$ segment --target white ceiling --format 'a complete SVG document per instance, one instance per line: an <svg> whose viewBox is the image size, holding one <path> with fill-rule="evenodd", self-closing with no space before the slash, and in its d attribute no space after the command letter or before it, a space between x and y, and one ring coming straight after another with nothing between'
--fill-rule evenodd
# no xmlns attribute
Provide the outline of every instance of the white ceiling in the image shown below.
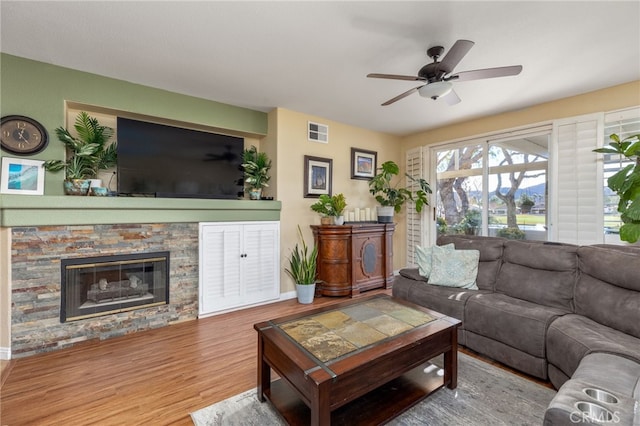
<svg viewBox="0 0 640 426"><path fill-rule="evenodd" d="M640 79L640 1L512 1L314 2L126 1L1 1L1 52L261 111L280 107L378 131L401 135L545 102ZM430 60L426 55L427 48L440 44L448 50L457 39L469 39L476 43L453 72L521 64L524 68L520 76L453 83L462 102L453 106L421 97L416 93L385 108L379 104L419 84L415 82L365 78L369 72L414 75Z"/></svg>

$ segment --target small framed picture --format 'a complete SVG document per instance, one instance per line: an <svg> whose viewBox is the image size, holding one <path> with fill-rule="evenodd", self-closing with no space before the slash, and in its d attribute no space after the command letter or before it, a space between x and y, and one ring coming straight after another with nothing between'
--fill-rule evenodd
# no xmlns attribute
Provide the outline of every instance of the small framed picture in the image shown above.
<svg viewBox="0 0 640 426"><path fill-rule="evenodd" d="M2 157L0 184L0 193L7 194L40 195L44 195L44 170L43 165L44 161L21 159Z"/></svg>
<svg viewBox="0 0 640 426"><path fill-rule="evenodd" d="M351 179L357 179L368 180L374 177L377 169L377 152L355 148L351 148Z"/></svg>
<svg viewBox="0 0 640 426"><path fill-rule="evenodd" d="M304 197L307 198L317 198L321 195L325 194L331 196L332 194L332 159L309 156L304 156L304 174L305 178Z"/></svg>

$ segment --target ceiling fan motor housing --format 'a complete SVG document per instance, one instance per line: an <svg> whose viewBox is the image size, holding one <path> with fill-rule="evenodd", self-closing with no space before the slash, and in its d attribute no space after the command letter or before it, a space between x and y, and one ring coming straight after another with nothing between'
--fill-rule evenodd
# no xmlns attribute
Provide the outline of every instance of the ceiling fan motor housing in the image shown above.
<svg viewBox="0 0 640 426"><path fill-rule="evenodd" d="M445 73L439 70L438 67L439 63L435 62L426 65L421 68L418 73L418 76L423 79L427 80L428 83L432 83L441 80Z"/></svg>

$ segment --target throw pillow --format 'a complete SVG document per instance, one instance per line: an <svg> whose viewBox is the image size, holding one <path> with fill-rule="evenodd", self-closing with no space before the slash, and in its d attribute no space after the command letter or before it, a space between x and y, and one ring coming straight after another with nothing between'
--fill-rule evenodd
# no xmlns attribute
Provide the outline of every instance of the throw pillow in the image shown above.
<svg viewBox="0 0 640 426"><path fill-rule="evenodd" d="M429 284L470 289L478 289L476 282L480 254L479 250L448 250L435 246L431 252L432 263L431 274L429 278Z"/></svg>
<svg viewBox="0 0 640 426"><path fill-rule="evenodd" d="M416 257L415 261L418 266L419 272L420 275L428 279L430 275L431 271L432 259L431 255L432 251L432 247L426 247L416 246ZM440 247L447 250L452 251L456 248L453 243L451 243Z"/></svg>

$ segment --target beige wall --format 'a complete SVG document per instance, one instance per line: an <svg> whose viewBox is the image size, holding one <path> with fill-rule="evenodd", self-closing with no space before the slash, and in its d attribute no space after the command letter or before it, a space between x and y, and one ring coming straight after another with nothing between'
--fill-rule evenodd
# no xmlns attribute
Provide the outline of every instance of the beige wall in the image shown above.
<svg viewBox="0 0 640 426"><path fill-rule="evenodd" d="M11 270L10 264L11 258L10 242L11 234L10 229L2 227L0 230L0 350L9 350L11 346ZM10 357L2 355L9 355L2 352L0 355L0 359L7 359Z"/></svg>
<svg viewBox="0 0 640 426"><path fill-rule="evenodd" d="M343 193L348 204L347 210L357 207L374 207L376 202L368 191L368 181L351 179L350 163L351 147L377 151L378 164L389 159L400 163L399 137L351 126L314 116L279 108L269 113L269 133L275 132L277 136L277 164L278 200L282 201L281 224L281 257L282 267L281 292L294 291L294 283L283 271L288 265L290 251L297 241L297 226L300 225L307 244L312 243L312 233L308 225L320 224L320 216L309 208L317 199L303 197L304 167L304 156L307 155L333 159L333 194ZM329 144L307 141L307 131L308 121L329 125ZM394 236L394 270L404 264L404 224L399 222L398 229ZM401 216L396 218L396 222L401 221Z"/></svg>
<svg viewBox="0 0 640 426"><path fill-rule="evenodd" d="M592 113L611 111L640 105L640 80L576 96L575 96L541 104L519 110L442 127L408 136L402 139L403 156L407 150L415 147L454 140L538 123L549 122L558 119Z"/></svg>

